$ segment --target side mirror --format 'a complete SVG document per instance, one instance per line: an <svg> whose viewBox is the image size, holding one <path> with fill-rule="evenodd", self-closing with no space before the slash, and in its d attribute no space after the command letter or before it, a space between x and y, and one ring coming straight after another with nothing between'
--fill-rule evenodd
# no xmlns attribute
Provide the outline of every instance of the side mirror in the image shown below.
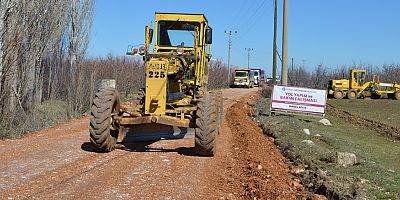
<svg viewBox="0 0 400 200"><path fill-rule="evenodd" d="M152 43L153 35L154 32L153 29L152 29L148 26L146 26L146 43L147 45L151 43Z"/></svg>
<svg viewBox="0 0 400 200"><path fill-rule="evenodd" d="M149 35L150 41L148 42L152 43L154 30L153 29L149 29Z"/></svg>
<svg viewBox="0 0 400 200"><path fill-rule="evenodd" d="M206 44L212 44L212 28L210 27L208 27L206 31Z"/></svg>

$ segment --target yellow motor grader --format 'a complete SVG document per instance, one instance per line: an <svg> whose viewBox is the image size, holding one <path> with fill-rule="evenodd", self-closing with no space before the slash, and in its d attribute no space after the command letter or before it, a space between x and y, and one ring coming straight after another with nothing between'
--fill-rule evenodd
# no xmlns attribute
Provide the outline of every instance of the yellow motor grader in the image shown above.
<svg viewBox="0 0 400 200"><path fill-rule="evenodd" d="M366 74L366 70L352 69L350 73L350 80L346 79L334 80L330 80L328 84L328 94L332 96L336 99L343 99L345 96L349 99L353 99L369 97L374 98L380 98L385 95L389 98L394 99L400 100L400 84L396 83L383 83L379 81L379 77L374 76L372 81L366 81L367 77Z"/></svg>
<svg viewBox="0 0 400 200"><path fill-rule="evenodd" d="M108 152L114 150L117 144L123 142L126 135L124 128L146 124L154 127L159 124L173 127L188 128L194 129L195 135L195 152L201 156L214 156L216 149L216 137L220 131L222 116L222 91L208 91L207 87L209 64L211 57L212 31L204 14L155 13L155 31L146 25L145 32L145 44L138 49L130 49L127 54L143 56L145 64L145 77L146 83L138 102L134 109L128 109L121 107L118 90L110 88L101 88L95 96L91 109L90 129L90 140L99 152ZM150 44L154 47L151 53Z"/></svg>

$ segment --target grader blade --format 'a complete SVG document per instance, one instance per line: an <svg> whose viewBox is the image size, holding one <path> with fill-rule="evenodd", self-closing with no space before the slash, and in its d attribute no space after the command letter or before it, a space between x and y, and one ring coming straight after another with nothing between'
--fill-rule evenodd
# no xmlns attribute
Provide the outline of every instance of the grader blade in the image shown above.
<svg viewBox="0 0 400 200"><path fill-rule="evenodd" d="M143 124L125 128L126 135L122 141L122 143L145 142L149 141L170 140L180 139L187 138L194 138L194 128L189 128L175 127L159 124Z"/></svg>

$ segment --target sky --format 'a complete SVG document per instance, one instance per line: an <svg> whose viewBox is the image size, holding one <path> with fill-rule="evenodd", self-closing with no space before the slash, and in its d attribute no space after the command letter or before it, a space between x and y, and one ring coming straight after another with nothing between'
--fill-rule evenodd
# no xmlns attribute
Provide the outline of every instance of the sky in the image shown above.
<svg viewBox="0 0 400 200"><path fill-rule="evenodd" d="M269 73L272 69L273 25L273 0L155 0L145 1L123 0L96 0L96 14L93 26L90 45L88 51L89 56L94 57L105 56L109 54L120 56L125 55L128 45L144 44L144 26L149 25L154 26L154 12L193 13L204 13L213 29L213 59L222 59L225 63L228 59L228 37L224 32L230 30L238 32L232 38L233 43L231 57L232 66L247 67L248 58L246 48L253 48L250 58L250 64L252 68L263 68ZM304 66L310 70L320 63L332 69L338 66L367 64L375 66L386 64L400 63L400 0L395 0L289 0L289 58L294 60L294 65ZM281 51L283 0L278 0L278 47Z"/></svg>

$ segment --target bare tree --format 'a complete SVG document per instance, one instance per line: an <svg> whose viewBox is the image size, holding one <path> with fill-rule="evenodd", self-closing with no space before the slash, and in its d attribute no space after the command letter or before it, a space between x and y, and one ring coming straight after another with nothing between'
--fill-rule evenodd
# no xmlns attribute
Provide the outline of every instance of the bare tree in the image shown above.
<svg viewBox="0 0 400 200"><path fill-rule="evenodd" d="M13 121L13 116L17 113L25 113L31 111L45 99L52 98L53 87L73 88L74 92L70 94L72 105L83 104L74 100L79 96L84 96L82 92L77 93L79 87L83 88L81 82L87 79L79 76L78 66L84 58L89 39L89 35L93 20L94 0L39 0L35 1L23 0L0 0L0 123L7 121ZM63 99L62 89L56 88L55 98ZM66 81L71 77L77 81L68 81L73 87L66 87ZM77 105L72 111L83 111ZM91 76L87 70L81 76ZM70 65L66 65L69 60Z"/></svg>
<svg viewBox="0 0 400 200"><path fill-rule="evenodd" d="M78 67L83 60L88 46L90 33L92 27L94 14L94 0L71 0L71 9L69 15L69 20L70 20L68 32L69 46L70 65L69 76L71 81L73 82L71 86L68 91L68 99L71 113L76 112L82 112L82 99L77 99L82 97L82 90L80 90L83 86L82 82L82 78L78 77Z"/></svg>
<svg viewBox="0 0 400 200"><path fill-rule="evenodd" d="M228 67L226 63L222 62L222 60L212 60L210 64L210 67L208 75L209 77L208 83L210 89L219 88L224 88L229 87L228 82L227 84L228 74Z"/></svg>
<svg viewBox="0 0 400 200"><path fill-rule="evenodd" d="M314 88L318 88L322 89L326 84L329 80L328 75L327 77L328 72L326 67L321 63L322 64L317 65L317 66L314 71L312 75L311 79L312 85L310 86Z"/></svg>

